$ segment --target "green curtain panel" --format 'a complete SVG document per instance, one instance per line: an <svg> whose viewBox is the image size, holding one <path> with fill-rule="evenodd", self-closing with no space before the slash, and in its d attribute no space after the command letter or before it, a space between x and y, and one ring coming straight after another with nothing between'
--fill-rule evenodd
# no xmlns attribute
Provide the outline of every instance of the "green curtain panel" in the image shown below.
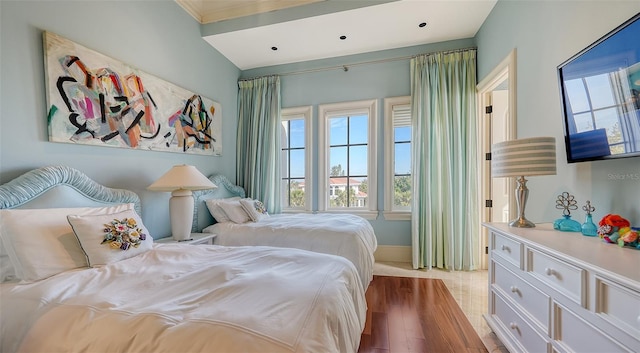
<svg viewBox="0 0 640 353"><path fill-rule="evenodd" d="M434 267L450 270L475 270L478 265L480 228L478 210L478 173L476 164L478 159L476 108L476 49L429 54L416 57L411 60L411 105L414 148L412 154L412 165L414 194L412 208L412 241L413 267L430 269Z"/></svg>
<svg viewBox="0 0 640 353"><path fill-rule="evenodd" d="M238 120L236 153L237 157L236 171L237 175L237 184L243 187L247 191L247 196L262 201L270 213L277 213L281 212L280 197L280 152L281 148L279 131L281 106L280 79L277 75L247 80L239 80L238 85Z"/></svg>

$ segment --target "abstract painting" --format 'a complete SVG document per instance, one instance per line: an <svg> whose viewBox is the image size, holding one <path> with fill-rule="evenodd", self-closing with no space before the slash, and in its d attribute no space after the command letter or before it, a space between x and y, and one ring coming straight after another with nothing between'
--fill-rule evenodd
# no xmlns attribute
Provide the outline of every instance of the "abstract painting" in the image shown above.
<svg viewBox="0 0 640 353"><path fill-rule="evenodd" d="M53 142L73 143L125 148L220 156L222 151L221 130L222 106L218 103L139 70L50 32L44 32L45 66L49 140Z"/></svg>

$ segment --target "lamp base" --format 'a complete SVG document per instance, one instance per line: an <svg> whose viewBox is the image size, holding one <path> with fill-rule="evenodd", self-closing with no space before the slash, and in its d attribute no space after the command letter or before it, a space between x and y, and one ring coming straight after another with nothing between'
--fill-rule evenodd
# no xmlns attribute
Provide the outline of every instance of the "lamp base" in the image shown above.
<svg viewBox="0 0 640 353"><path fill-rule="evenodd" d="M527 228L534 228L535 224L532 222L523 217L522 218L518 218L510 222L509 225L510 227Z"/></svg>
<svg viewBox="0 0 640 353"><path fill-rule="evenodd" d="M191 238L191 230L193 218L194 204L194 199L190 190L179 189L172 192L172 196L170 199L170 216L172 235L173 239L177 241L184 241Z"/></svg>

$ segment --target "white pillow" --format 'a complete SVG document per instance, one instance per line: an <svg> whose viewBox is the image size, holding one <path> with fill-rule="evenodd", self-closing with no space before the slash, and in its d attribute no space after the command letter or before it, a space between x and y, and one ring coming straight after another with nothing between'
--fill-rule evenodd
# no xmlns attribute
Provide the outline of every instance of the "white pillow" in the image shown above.
<svg viewBox="0 0 640 353"><path fill-rule="evenodd" d="M220 206L219 208L219 203L225 201L235 201L240 199L240 197L231 197L233 198L221 199L205 199L205 203L210 213L216 221L218 223L223 223L231 221L224 211Z"/></svg>
<svg viewBox="0 0 640 353"><path fill-rule="evenodd" d="M267 211L264 205L261 201L248 198L249 199L244 199L240 200L240 203L246 212L254 222L257 222L263 218L269 216Z"/></svg>
<svg viewBox="0 0 640 353"><path fill-rule="evenodd" d="M6 209L0 210L0 238L15 269L15 277L25 282L31 282L46 278L65 271L88 266L85 255L67 220L67 215L72 214L91 215L109 213L132 209L135 206L131 203L103 207L81 208L18 209ZM3 272L4 278L8 275Z"/></svg>
<svg viewBox="0 0 640 353"><path fill-rule="evenodd" d="M127 210L122 212L88 216L76 215L68 215L67 218L86 256L87 261L90 267L98 267L129 258L145 252L151 249L153 244L153 239L137 214L134 210Z"/></svg>
<svg viewBox="0 0 640 353"><path fill-rule="evenodd" d="M222 208L229 219L233 222L239 224L245 223L251 220L249 214L245 211L240 202L240 200L234 201L222 201L217 205Z"/></svg>

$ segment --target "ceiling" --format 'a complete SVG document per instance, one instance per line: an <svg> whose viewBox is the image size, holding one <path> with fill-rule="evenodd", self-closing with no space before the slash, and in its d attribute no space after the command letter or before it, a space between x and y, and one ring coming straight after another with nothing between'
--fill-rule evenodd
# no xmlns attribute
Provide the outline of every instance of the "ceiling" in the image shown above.
<svg viewBox="0 0 640 353"><path fill-rule="evenodd" d="M361 0L175 0L200 23L203 38L240 69L245 70L254 68L341 56L473 37L489 14L497 0L381 0L377 1Z"/></svg>

